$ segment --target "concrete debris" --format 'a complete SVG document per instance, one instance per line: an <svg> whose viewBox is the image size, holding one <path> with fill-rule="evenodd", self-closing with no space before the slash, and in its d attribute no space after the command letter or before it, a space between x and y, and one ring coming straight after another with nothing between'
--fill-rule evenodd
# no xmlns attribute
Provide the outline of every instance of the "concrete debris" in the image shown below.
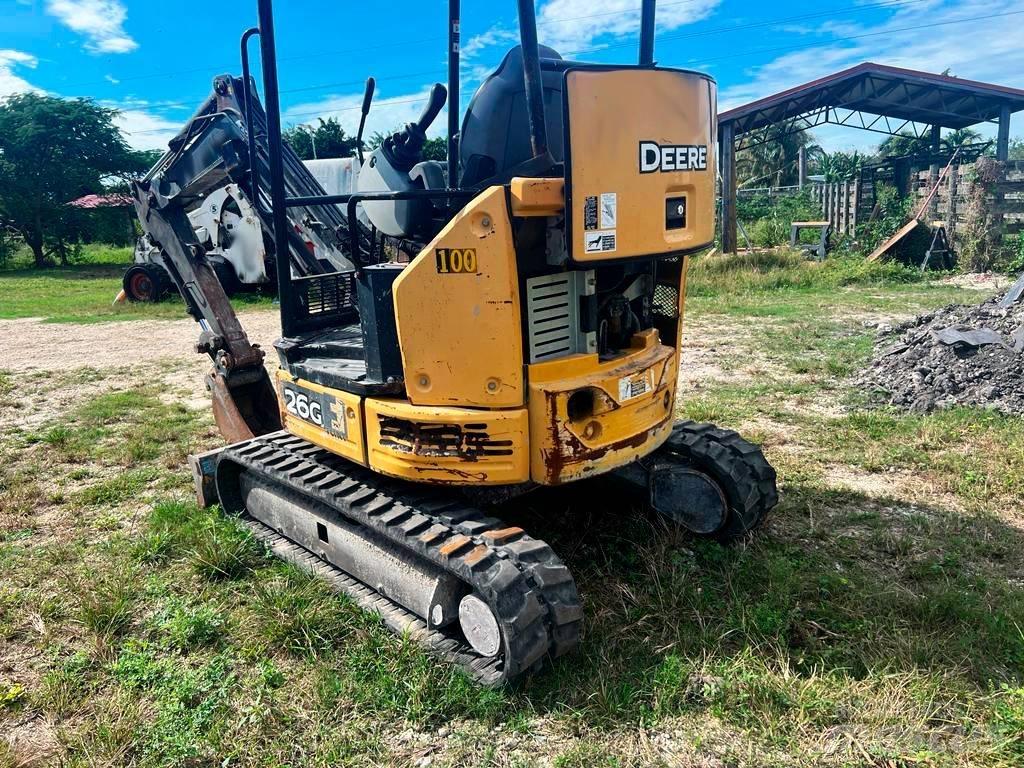
<svg viewBox="0 0 1024 768"><path fill-rule="evenodd" d="M917 412L927 412L959 405L987 407L1011 414L1024 414L1024 283L1022 279L1001 298L997 297L975 306L952 305L924 315L890 329L880 325L873 360L856 378L856 383L872 393L881 393L888 403Z"/></svg>
<svg viewBox="0 0 1024 768"><path fill-rule="evenodd" d="M1007 291L997 305L1004 309L1009 308L1010 306L1019 302L1024 298L1024 274L1022 274L1012 286Z"/></svg>

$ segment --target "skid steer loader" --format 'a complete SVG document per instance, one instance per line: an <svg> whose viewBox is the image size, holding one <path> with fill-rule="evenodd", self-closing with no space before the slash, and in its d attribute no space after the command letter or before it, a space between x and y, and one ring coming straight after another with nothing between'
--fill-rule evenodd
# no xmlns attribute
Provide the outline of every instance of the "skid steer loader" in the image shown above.
<svg viewBox="0 0 1024 768"><path fill-rule="evenodd" d="M216 161L272 219L276 253L288 254L299 219L345 241L353 270L328 270L304 253L276 260L283 337L274 344L280 366L272 383L260 349L249 342L197 242L180 201L156 175L135 185L138 213L203 330L197 349L214 359L209 381L217 423L231 445L191 460L200 498L238 515L274 552L317 574L485 685L501 684L569 650L578 642L583 612L572 574L547 544L491 515L492 504L542 489L613 474L632 485L651 509L697 535L733 540L755 528L777 501L775 473L759 449L731 431L673 419L678 392L687 255L710 245L714 231L715 82L703 74L654 66L654 1L643 0L638 65L596 65L568 61L538 43L533 0L518 0L520 42L476 91L459 126L459 0L449 3L449 86L435 85L423 115L364 158L355 195L307 196L285 184L271 0L258 0L259 24L242 38L242 80L222 79L235 92L210 119L232 127ZM426 130L448 101L448 163L421 161ZM248 72L246 42L259 35L267 131L258 136L251 114L262 114ZM342 206L344 223L331 223L333 206Z"/></svg>

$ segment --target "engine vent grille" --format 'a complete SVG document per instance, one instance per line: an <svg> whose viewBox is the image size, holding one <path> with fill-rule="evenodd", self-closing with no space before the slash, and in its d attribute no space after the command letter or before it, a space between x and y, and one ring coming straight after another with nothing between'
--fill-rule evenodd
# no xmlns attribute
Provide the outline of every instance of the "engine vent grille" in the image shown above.
<svg viewBox="0 0 1024 768"><path fill-rule="evenodd" d="M487 424L466 424L422 423L386 416L378 416L381 435L380 445L397 452L429 457L454 457L472 461L491 456L512 455L512 440L493 440L486 430Z"/></svg>
<svg viewBox="0 0 1024 768"><path fill-rule="evenodd" d="M540 276L526 280L527 298L529 358L530 363L596 350L596 339L594 333L583 333L580 328L580 296L592 294L593 272L570 271L553 275Z"/></svg>
<svg viewBox="0 0 1024 768"><path fill-rule="evenodd" d="M342 315L355 312L356 306L354 271L346 271L293 279L299 303L307 316Z"/></svg>

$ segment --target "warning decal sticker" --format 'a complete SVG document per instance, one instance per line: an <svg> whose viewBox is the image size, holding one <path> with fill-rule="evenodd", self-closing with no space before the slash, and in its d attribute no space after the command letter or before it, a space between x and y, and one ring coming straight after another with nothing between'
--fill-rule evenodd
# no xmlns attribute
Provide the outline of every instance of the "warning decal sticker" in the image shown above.
<svg viewBox="0 0 1024 768"><path fill-rule="evenodd" d="M597 253L614 252L616 249L616 234L615 230L605 230L584 233L584 244L586 253Z"/></svg>
<svg viewBox="0 0 1024 768"><path fill-rule="evenodd" d="M652 373L648 370L643 373L621 378L618 383L619 387L619 398L620 402L628 400L653 391Z"/></svg>
<svg viewBox="0 0 1024 768"><path fill-rule="evenodd" d="M600 196L600 229L615 229L617 225L617 194L613 192L609 193L602 193Z"/></svg>
<svg viewBox="0 0 1024 768"><path fill-rule="evenodd" d="M586 196L584 204L584 229L589 231L598 229L598 196Z"/></svg>

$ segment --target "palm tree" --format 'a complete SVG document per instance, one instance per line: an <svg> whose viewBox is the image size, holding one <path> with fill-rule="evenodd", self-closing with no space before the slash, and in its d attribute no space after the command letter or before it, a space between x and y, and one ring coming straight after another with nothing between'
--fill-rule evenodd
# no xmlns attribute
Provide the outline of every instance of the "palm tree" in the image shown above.
<svg viewBox="0 0 1024 768"><path fill-rule="evenodd" d="M970 128L962 128L950 132L943 136L941 140L942 149L947 152L951 153L958 148L964 146L978 143L982 138L981 134L977 131Z"/></svg>
<svg viewBox="0 0 1024 768"><path fill-rule="evenodd" d="M798 180L798 154L802 146L809 159L818 156L822 150L818 145L812 143L812 135L806 131L788 132L785 126L777 125L767 129L767 139L756 146L742 150L737 155L737 173L740 186L762 184L766 186L786 186L796 184Z"/></svg>

